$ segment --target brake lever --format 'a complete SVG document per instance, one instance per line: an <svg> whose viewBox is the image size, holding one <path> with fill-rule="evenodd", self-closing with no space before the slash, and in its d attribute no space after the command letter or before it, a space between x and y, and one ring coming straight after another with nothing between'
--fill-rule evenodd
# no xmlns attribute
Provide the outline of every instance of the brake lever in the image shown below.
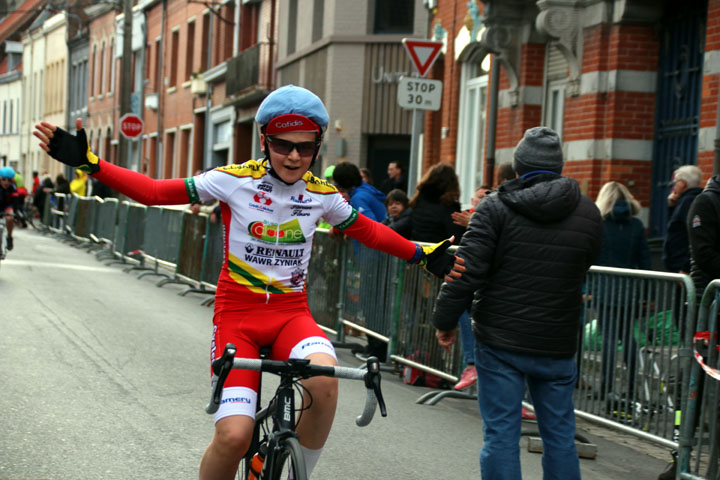
<svg viewBox="0 0 720 480"><path fill-rule="evenodd" d="M236 348L234 344L228 342L221 357L212 362L212 370L216 378L213 386L213 390L210 402L206 408L206 412L210 414L214 413L218 410L221 400L224 383L233 367L234 357L236 353Z"/></svg>
<svg viewBox="0 0 720 480"><path fill-rule="evenodd" d="M381 387L380 364L379 360L375 357L369 357L367 360L367 373L365 376L365 385L367 389L372 389L376 397L381 414L383 417L387 417L386 406L382 394Z"/></svg>

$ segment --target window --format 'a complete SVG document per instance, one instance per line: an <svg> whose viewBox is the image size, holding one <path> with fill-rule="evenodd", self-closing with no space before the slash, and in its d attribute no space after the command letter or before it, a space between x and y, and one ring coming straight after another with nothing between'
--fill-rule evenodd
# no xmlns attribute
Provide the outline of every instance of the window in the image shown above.
<svg viewBox="0 0 720 480"><path fill-rule="evenodd" d="M195 173L191 170L192 158L189 154L190 150L191 129L187 128L180 131L180 148L179 157L180 161L178 163L179 170L176 175L178 177L190 177Z"/></svg>
<svg viewBox="0 0 720 480"><path fill-rule="evenodd" d="M171 42L171 54L170 63L169 82L169 86L172 87L176 86L177 82L178 68L179 42L179 29L175 29L172 33Z"/></svg>
<svg viewBox="0 0 720 480"><path fill-rule="evenodd" d="M565 93L568 73L568 64L563 54L556 46L549 44L546 51L547 74L543 108L543 124L553 129L562 137Z"/></svg>
<svg viewBox="0 0 720 480"><path fill-rule="evenodd" d="M108 57L109 86L108 91L109 94L114 91L115 81L115 66L116 62L115 55L115 48L114 39L111 39Z"/></svg>
<svg viewBox="0 0 720 480"><path fill-rule="evenodd" d="M90 93L89 91L91 97L96 94L95 80L96 72L96 66L97 46L93 46L93 52L91 58L91 69L90 73L91 77L90 86Z"/></svg>
<svg viewBox="0 0 720 480"><path fill-rule="evenodd" d="M222 16L224 20L221 20L223 33L222 38L222 45L220 62L224 61L232 57L234 42L234 18L235 6L233 2L227 2L222 9Z"/></svg>
<svg viewBox="0 0 720 480"><path fill-rule="evenodd" d="M287 45L287 55L294 53L296 49L297 23L297 19L298 5L297 0L289 0L288 12Z"/></svg>
<svg viewBox="0 0 720 480"><path fill-rule="evenodd" d="M174 156L175 150L175 131L171 132L168 132L166 136L165 152L164 165L164 178L168 179L173 177Z"/></svg>
<svg viewBox="0 0 720 480"><path fill-rule="evenodd" d="M413 33L414 11L414 0L374 0L374 12L373 33L378 34L386 34L409 33Z"/></svg>
<svg viewBox="0 0 720 480"><path fill-rule="evenodd" d="M210 13L203 14L203 24L201 52L201 61L200 70L203 71L209 68L209 64L210 60L209 58L210 34Z"/></svg>
<svg viewBox="0 0 720 480"><path fill-rule="evenodd" d="M157 179L159 170L157 163L157 136L151 136L149 144L149 150L147 155L148 161L148 170L147 174L152 178Z"/></svg>
<svg viewBox="0 0 720 480"><path fill-rule="evenodd" d="M12 98L9 102L9 106L8 127L8 133L14 133L14 127L13 123L14 117L14 101Z"/></svg>
<svg viewBox="0 0 720 480"><path fill-rule="evenodd" d="M483 168L485 137L488 74L476 63L463 63L460 82L460 108L458 126L456 169L460 181L461 201L464 207L468 207L475 190L483 181Z"/></svg>
<svg viewBox="0 0 720 480"><path fill-rule="evenodd" d="M145 68L144 66L146 84L152 89L150 82L152 78L152 74L151 70L153 63L152 64L153 55L153 51L152 44L148 43L146 46L145 63Z"/></svg>
<svg viewBox="0 0 720 480"><path fill-rule="evenodd" d="M158 92L160 90L162 83L162 57L161 42L161 38L157 38L155 42L156 61L156 65L154 85L154 91Z"/></svg>
<svg viewBox="0 0 720 480"><path fill-rule="evenodd" d="M186 53L185 66L185 80L189 81L194 70L194 59L195 27L195 22L188 22L187 35Z"/></svg>
<svg viewBox="0 0 720 480"><path fill-rule="evenodd" d="M106 58L105 57L106 52L105 51L105 46L104 41L100 50L99 67L99 88L98 93L103 94L105 87L106 78L105 77L106 74L105 63Z"/></svg>
<svg viewBox="0 0 720 480"><path fill-rule="evenodd" d="M323 35L324 21L324 0L314 0L313 5L313 16L312 35L311 39L313 43L321 39Z"/></svg>
<svg viewBox="0 0 720 480"><path fill-rule="evenodd" d="M240 21L241 21L240 34L240 52L254 45L258 42L258 17L260 5L259 3L247 3L242 6Z"/></svg>

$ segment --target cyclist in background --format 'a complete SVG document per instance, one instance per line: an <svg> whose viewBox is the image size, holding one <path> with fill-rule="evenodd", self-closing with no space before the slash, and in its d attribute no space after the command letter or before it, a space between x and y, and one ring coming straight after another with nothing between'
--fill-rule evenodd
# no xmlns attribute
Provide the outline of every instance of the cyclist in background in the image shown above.
<svg viewBox="0 0 720 480"><path fill-rule="evenodd" d="M187 179L154 180L139 173L121 168L99 159L90 151L80 118L76 121L77 135L73 136L46 121L36 126L35 134L42 142L39 146L59 161L84 170L112 188L144 204L181 204L220 200L225 256L217 287L211 348L213 359L221 356L226 343L235 343L238 357L258 358L260 346L272 345L272 359L305 358L319 365L337 365L333 345L315 322L307 304L305 281L316 224L321 217L339 230L371 247L423 266L439 275L450 269L454 257L445 254L449 241L425 248L410 242L383 225L369 219L352 208L333 185L313 175L309 170L317 157L329 119L325 106L317 96L303 88L289 85L273 91L261 104L256 115L264 158L221 167ZM226 382L220 407L215 416L215 434L202 459L200 469L200 479L232 479L251 440L255 414L259 371L233 370ZM337 380L326 376L304 380L304 405L311 405L303 413L297 429L309 476L316 464L331 428L337 403Z"/></svg>
<svg viewBox="0 0 720 480"><path fill-rule="evenodd" d="M19 198L17 189L14 183L15 171L10 167L2 167L0 170L0 212L4 214L7 233L7 250L12 250L14 245L12 233L14 228L14 212L18 207Z"/></svg>

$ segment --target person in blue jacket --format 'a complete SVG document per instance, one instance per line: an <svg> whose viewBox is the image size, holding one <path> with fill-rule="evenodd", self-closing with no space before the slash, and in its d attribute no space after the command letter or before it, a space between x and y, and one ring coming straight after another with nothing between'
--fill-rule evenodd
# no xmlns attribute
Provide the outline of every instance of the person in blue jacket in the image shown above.
<svg viewBox="0 0 720 480"><path fill-rule="evenodd" d="M347 162L341 162L335 168L333 174L333 181L340 191L348 194L351 206L364 215L378 222L382 222L386 219L385 194L376 188L363 181L361 175L360 170L357 165Z"/></svg>

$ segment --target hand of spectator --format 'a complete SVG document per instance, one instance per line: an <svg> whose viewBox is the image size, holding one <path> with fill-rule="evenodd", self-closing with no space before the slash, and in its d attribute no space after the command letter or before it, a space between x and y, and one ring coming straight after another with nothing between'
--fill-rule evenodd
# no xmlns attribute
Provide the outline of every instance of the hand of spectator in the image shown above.
<svg viewBox="0 0 720 480"><path fill-rule="evenodd" d="M443 279L447 282L451 282L462 277L463 272L466 270L465 264L465 260L461 257L455 256L455 262L451 270Z"/></svg>
<svg viewBox="0 0 720 480"><path fill-rule="evenodd" d="M216 213L214 212L213 211L210 215L210 222L213 223L217 223L218 221L218 217Z"/></svg>
<svg viewBox="0 0 720 480"><path fill-rule="evenodd" d="M193 214L197 214L200 213L201 205L200 203L192 203L189 208L190 210Z"/></svg>
<svg viewBox="0 0 720 480"><path fill-rule="evenodd" d="M680 195L679 194L675 189L673 189L668 196L667 200L669 208L675 206Z"/></svg>
<svg viewBox="0 0 720 480"><path fill-rule="evenodd" d="M451 215L454 224L462 226L466 228L469 224L472 213L468 210L464 211L458 212L453 212Z"/></svg>
<svg viewBox="0 0 720 480"><path fill-rule="evenodd" d="M457 329L453 330L446 331L440 330L436 330L436 337L440 346L442 346L445 350L449 352L451 347L456 341L457 333Z"/></svg>

